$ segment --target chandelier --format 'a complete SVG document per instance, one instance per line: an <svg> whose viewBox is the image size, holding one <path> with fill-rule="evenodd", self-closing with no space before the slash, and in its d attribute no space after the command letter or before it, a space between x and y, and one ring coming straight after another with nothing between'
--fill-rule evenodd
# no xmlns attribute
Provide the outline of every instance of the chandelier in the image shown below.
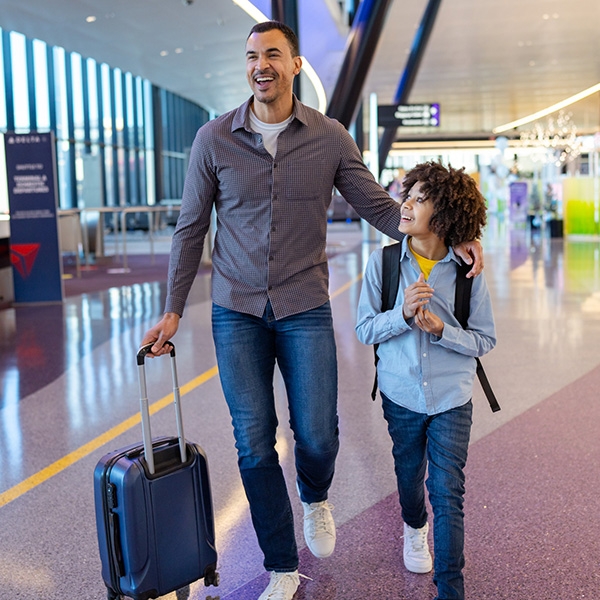
<svg viewBox="0 0 600 600"><path fill-rule="evenodd" d="M537 122L532 129L522 132L520 136L520 140L523 146L537 148L544 150L538 155L533 157L534 160L553 163L557 166L570 162L580 154L582 144L577 136L576 126L571 119L571 114L560 111L556 117L549 117L545 124Z"/></svg>

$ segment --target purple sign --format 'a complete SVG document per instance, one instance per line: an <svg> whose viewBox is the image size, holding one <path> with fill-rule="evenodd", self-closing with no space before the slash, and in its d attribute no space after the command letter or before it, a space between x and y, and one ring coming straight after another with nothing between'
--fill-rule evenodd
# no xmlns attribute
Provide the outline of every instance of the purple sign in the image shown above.
<svg viewBox="0 0 600 600"><path fill-rule="evenodd" d="M526 182L513 182L509 184L510 202L510 220L513 222L525 221L527 216L528 202L528 186Z"/></svg>
<svg viewBox="0 0 600 600"><path fill-rule="evenodd" d="M7 133L4 138L6 158L10 219L10 256L13 269L15 303L63 301L62 266L58 232L56 177L56 165L53 134L32 132L28 134Z"/></svg>

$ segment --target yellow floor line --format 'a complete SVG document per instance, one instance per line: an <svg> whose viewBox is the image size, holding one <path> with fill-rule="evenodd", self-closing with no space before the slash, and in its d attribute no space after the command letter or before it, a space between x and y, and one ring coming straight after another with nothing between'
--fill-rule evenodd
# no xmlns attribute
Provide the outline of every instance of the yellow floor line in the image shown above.
<svg viewBox="0 0 600 600"><path fill-rule="evenodd" d="M333 299L350 288L362 279L362 274L360 274L352 280L348 282L343 286L334 292L330 295L331 299Z"/></svg>
<svg viewBox="0 0 600 600"><path fill-rule="evenodd" d="M64 470L138 424L141 419L140 414L137 413L79 448L58 460L6 491L0 494L0 507L6 505ZM183 396L212 378L219 372L215 366L179 388L182 397ZM149 405L150 414L158 412L173 402L173 394L172 393Z"/></svg>

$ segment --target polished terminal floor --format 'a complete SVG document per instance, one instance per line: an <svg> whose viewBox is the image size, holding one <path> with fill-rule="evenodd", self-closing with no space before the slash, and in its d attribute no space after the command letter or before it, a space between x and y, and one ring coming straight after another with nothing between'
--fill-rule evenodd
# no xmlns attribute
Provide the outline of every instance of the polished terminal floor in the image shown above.
<svg viewBox="0 0 600 600"><path fill-rule="evenodd" d="M598 240L551 239L545 232L533 232L492 218L485 236L486 275L493 299L499 344L483 361L503 410L493 415L476 383L473 433L468 466L466 506L466 590L470 600L568 600L597 598L600 587L600 433L600 244ZM103 454L141 439L135 353L143 334L160 316L165 296L164 272L153 281L123 285L117 272L110 289L69 296L62 305L11 308L0 311L0 600L104 599L94 520L92 477L95 464ZM410 574L402 567L402 532L388 435L378 402L369 400L373 374L372 348L360 345L353 331L363 265L375 244L363 242L358 224L331 224L329 239L332 302L339 354L341 447L330 498L338 528L338 545L332 558L317 561L305 547L301 532L301 507L294 490L293 450L281 380L276 381L280 427L278 448L293 499L300 554L300 571L305 575L296 597L300 600L367 599L430 600L435 594L431 576ZM191 585L191 599L255 600L267 583L237 470L229 417L218 381L210 329L209 275L199 274L175 340L186 436L202 445L208 456L212 479L221 583L219 588ZM168 435L174 431L169 360L148 361L147 373L153 408L153 435Z"/></svg>

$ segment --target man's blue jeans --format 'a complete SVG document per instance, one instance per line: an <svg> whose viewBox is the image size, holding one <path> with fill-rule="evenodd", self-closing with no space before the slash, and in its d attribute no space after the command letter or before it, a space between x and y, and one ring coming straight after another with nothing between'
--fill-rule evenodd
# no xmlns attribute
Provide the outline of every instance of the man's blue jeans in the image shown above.
<svg viewBox="0 0 600 600"><path fill-rule="evenodd" d="M464 565L464 514L463 510L465 487L464 467L466 463L472 420L472 405L471 401L462 406L431 416L414 412L396 404L382 394L384 415L388 423L388 428L393 444L393 454L403 520L411 527L417 529L423 527L427 520L424 490L425 473L428 469L427 487L433 512L434 564L434 579L438 593L436 600L464 600L464 579L462 573Z"/></svg>
<svg viewBox="0 0 600 600"><path fill-rule="evenodd" d="M297 570L298 556L290 501L275 446L278 421L275 408L273 385L274 370L277 363L284 379L287 394L291 428L294 433L297 480L303 501L310 503L325 500L334 474L334 465L338 450L337 381L337 358L330 304L276 321L269 302L262 318L230 310L213 304L212 324L221 384L231 414L238 455L238 463L259 544L265 556L265 569L283 572Z"/></svg>

